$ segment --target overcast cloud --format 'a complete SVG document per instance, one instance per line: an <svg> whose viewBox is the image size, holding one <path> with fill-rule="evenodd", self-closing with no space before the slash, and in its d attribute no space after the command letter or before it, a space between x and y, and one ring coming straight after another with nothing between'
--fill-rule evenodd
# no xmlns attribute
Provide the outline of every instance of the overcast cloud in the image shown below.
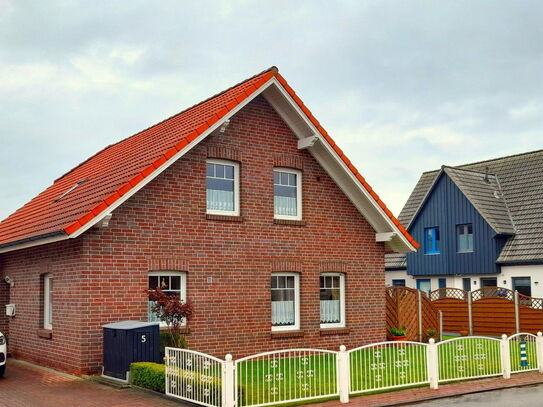
<svg viewBox="0 0 543 407"><path fill-rule="evenodd" d="M272 65L276 66L391 209L398 214L422 172L445 164L454 165L543 148L543 1L455 1L252 1L42 1L0 0L0 219L6 217L71 168L105 146L126 137Z"/></svg>

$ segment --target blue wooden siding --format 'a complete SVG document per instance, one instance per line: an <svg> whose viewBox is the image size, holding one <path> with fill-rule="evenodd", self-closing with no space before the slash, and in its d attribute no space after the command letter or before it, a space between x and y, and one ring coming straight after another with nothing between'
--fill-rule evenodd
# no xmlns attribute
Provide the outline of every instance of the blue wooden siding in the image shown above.
<svg viewBox="0 0 543 407"><path fill-rule="evenodd" d="M419 214L409 230L413 237L419 242L424 243L424 228L439 227L440 231L440 254L425 254L423 246L416 252L407 254L407 273L415 276L438 275L462 275L499 273L496 261L503 246L505 239L497 235L458 188L444 172L434 188ZM474 251L466 253L457 253L457 246L456 225L473 224Z"/></svg>

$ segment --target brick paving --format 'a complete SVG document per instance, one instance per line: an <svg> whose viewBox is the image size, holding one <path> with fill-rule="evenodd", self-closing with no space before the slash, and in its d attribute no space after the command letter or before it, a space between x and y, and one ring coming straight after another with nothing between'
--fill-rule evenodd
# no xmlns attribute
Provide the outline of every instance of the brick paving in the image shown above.
<svg viewBox="0 0 543 407"><path fill-rule="evenodd" d="M496 378L483 379L449 384L441 384L438 390L433 390L428 387L422 387L405 390L377 394L364 396L351 397L350 402L347 406L357 407L383 407L388 406L411 405L424 401L428 401L448 397L458 396L465 394L523 386L535 385L543 383L543 374L536 372L513 374L510 379ZM314 404L315 407L335 407L346 406L337 400Z"/></svg>
<svg viewBox="0 0 543 407"><path fill-rule="evenodd" d="M183 403L166 399L158 395L151 394L147 392L131 388L115 388L97 383L93 381L39 367L9 358L6 375L0 382L0 407L149 407L184 407Z"/></svg>
<svg viewBox="0 0 543 407"><path fill-rule="evenodd" d="M10 358L6 377L0 380L0 407L142 407L152 406L165 407L179 407L188 405L181 402L167 399L158 395L132 388L118 389L70 375L11 359ZM498 390L515 387L543 384L543 374L536 372L514 374L511 379L494 378L440 385L439 390L433 390L428 387L424 387L392 392L371 395L352 397L348 406L357 407L379 407L415 404L420 402L484 391ZM337 400L308 405L314 407L337 407L344 406Z"/></svg>

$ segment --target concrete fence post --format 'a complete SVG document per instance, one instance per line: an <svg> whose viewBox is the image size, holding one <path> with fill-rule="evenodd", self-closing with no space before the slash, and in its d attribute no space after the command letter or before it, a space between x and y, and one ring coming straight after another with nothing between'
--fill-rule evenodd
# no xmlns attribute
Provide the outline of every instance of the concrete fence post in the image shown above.
<svg viewBox="0 0 543 407"><path fill-rule="evenodd" d="M543 336L542 332L538 332L537 334L536 341L536 353L537 357L538 369L540 373L543 373Z"/></svg>
<svg viewBox="0 0 543 407"><path fill-rule="evenodd" d="M428 377L430 384L430 388L434 389L438 389L439 373L438 346L433 338L430 338L427 347L427 369Z"/></svg>
<svg viewBox="0 0 543 407"><path fill-rule="evenodd" d="M235 394L236 388L235 383L234 364L231 353L225 356L225 361L221 364L223 365L222 390L222 407L235 407Z"/></svg>
<svg viewBox="0 0 543 407"><path fill-rule="evenodd" d="M519 294L517 290L515 290L514 293L514 297L515 315L515 319L516 333L520 333L520 323L519 304Z"/></svg>
<svg viewBox="0 0 543 407"><path fill-rule="evenodd" d="M472 292L470 291L469 290L467 298L468 300L468 323L469 335L473 335L473 326L472 307Z"/></svg>
<svg viewBox="0 0 543 407"><path fill-rule="evenodd" d="M340 349L337 355L338 359L338 387L340 399L340 403L349 403L350 374L350 363L349 354L346 350L345 346L341 344Z"/></svg>
<svg viewBox="0 0 543 407"><path fill-rule="evenodd" d="M441 342L443 339L443 313L440 309L439 312L439 338Z"/></svg>
<svg viewBox="0 0 543 407"><path fill-rule="evenodd" d="M422 342L423 338L422 314L422 292L419 290L417 290L418 298L418 330L419 342Z"/></svg>
<svg viewBox="0 0 543 407"><path fill-rule="evenodd" d="M501 338L500 345L500 351L501 359L503 374L503 379L509 379L511 376L511 365L510 352L509 341L507 335L503 334Z"/></svg>

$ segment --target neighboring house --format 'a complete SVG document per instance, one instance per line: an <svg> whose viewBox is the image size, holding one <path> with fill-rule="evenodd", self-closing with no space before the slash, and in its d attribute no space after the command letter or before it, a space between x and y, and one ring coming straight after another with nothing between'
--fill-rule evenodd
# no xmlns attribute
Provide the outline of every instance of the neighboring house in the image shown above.
<svg viewBox="0 0 543 407"><path fill-rule="evenodd" d="M221 357L230 352L236 357L273 349L297 347L325 347L336 350L341 343L351 347L385 339L384 252L411 252L419 246L399 223L275 68L271 68L166 120L101 151L55 181L51 186L0 224L0 268L3 278L9 276L14 285L1 284L1 302L16 305L16 317L2 319L2 329L9 332L10 350L17 357L73 372L90 373L99 372L102 364L102 325L119 320L148 320L147 287L157 287L193 302L195 313L186 330L189 347Z"/></svg>
<svg viewBox="0 0 543 407"><path fill-rule="evenodd" d="M401 254L390 254L386 255L387 285L404 285L427 291L445 287L455 287L471 291L486 286L498 286L516 290L523 294L543 298L543 150L526 153L454 167L443 166L440 170L423 173L400 215L399 219L417 241L421 242L421 248L417 253Z"/></svg>

